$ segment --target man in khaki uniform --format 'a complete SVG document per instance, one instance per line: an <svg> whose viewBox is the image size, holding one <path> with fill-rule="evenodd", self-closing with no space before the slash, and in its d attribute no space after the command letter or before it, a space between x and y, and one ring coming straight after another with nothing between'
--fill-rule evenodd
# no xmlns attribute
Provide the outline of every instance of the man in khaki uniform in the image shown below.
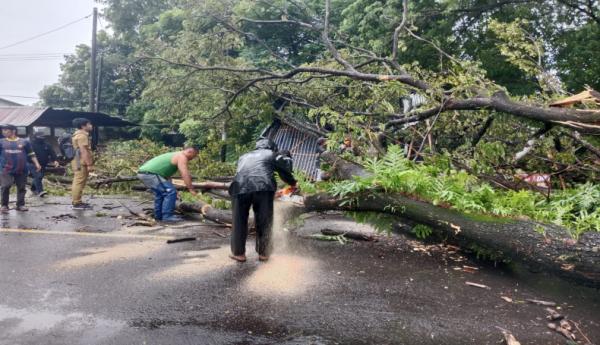
<svg viewBox="0 0 600 345"><path fill-rule="evenodd" d="M81 118L77 118L73 120L73 127L77 129L72 138L72 144L75 152L75 156L71 163L74 176L72 186L72 208L83 210L93 208L90 204L82 202L82 196L89 174L94 171L93 159L91 150L90 139L90 134L93 128L91 121L89 119Z"/></svg>

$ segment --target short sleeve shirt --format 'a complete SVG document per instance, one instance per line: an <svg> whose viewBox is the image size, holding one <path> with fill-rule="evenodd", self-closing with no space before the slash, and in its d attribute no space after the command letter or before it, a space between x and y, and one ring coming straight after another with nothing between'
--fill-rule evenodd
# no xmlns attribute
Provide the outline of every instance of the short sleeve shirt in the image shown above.
<svg viewBox="0 0 600 345"><path fill-rule="evenodd" d="M35 157L31 144L28 140L20 138L13 139L3 138L0 141L0 169L2 174L10 174L14 175L25 174L28 172L27 167L27 162L28 158Z"/></svg>
<svg viewBox="0 0 600 345"><path fill-rule="evenodd" d="M87 131L81 130L77 130L73 135L72 139L72 143L73 147L75 150L79 151L83 148L90 150L90 139L89 134Z"/></svg>

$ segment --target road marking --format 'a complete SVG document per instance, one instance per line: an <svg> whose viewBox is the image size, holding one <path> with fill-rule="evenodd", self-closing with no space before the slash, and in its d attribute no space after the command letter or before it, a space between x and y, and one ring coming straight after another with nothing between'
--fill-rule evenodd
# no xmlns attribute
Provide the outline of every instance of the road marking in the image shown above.
<svg viewBox="0 0 600 345"><path fill-rule="evenodd" d="M80 232L58 231L45 230L27 229L0 228L0 233L20 233L35 234L56 235L79 236L105 237L112 238L139 238L161 240L171 240L175 238L171 236L150 235L136 234L110 233L102 233Z"/></svg>

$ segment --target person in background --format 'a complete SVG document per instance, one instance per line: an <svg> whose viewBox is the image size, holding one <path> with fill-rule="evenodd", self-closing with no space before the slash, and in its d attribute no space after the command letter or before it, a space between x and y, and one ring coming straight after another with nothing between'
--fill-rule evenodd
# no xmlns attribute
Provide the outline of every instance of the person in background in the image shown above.
<svg viewBox="0 0 600 345"><path fill-rule="evenodd" d="M145 163L139 168L137 176L144 184L148 188L153 191L155 195L154 206L154 218L159 221L168 222L175 222L183 220L174 214L177 197L177 192L175 186L169 180L178 170L189 192L193 195L197 195L192 183L192 177L188 168L188 162L198 156L199 152L199 147L193 146L187 146L182 151L166 153L153 158Z"/></svg>
<svg viewBox="0 0 600 345"><path fill-rule="evenodd" d="M0 180L1 200L0 213L8 213L9 209L9 199L11 186L15 184L17 188L17 194L16 211L29 211L25 204L26 185L28 173L28 167L27 163L28 159L32 161L36 171L40 171L41 167L35 156L31 144L28 140L17 137L17 127L10 125L4 125L2 128L2 134L4 138L0 139Z"/></svg>
<svg viewBox="0 0 600 345"><path fill-rule="evenodd" d="M72 145L75 152L75 156L71 163L72 168L74 175L72 185L72 208L78 210L93 209L90 204L82 202L82 196L89 174L94 171L93 155L92 154L90 140L90 134L93 130L93 126L90 120L85 118L77 118L72 121L73 126L76 130L72 137Z"/></svg>
<svg viewBox="0 0 600 345"><path fill-rule="evenodd" d="M316 151L317 155L315 160L315 164L317 171L317 176L316 180L317 182L322 181L326 179L326 175L322 168L322 154L327 151L327 140L325 137L321 137L317 139L317 146Z"/></svg>
<svg viewBox="0 0 600 345"><path fill-rule="evenodd" d="M41 167L41 171L36 171L33 169L29 169L32 176L32 182L31 189L35 196L44 197L47 193L44 191L43 184L43 180L48 163L52 163L54 167L58 167L58 163L56 154L51 146L46 142L44 132L38 131L34 133L31 143L32 148Z"/></svg>
<svg viewBox="0 0 600 345"><path fill-rule="evenodd" d="M236 174L228 192L232 197L233 221L233 229L231 239L231 253L230 258L239 262L246 262L246 257L245 253L248 230L248 221L250 206L254 210L256 228L256 251L258 252L260 261L267 261L272 250L271 235L272 229L274 195L276 190L276 184L274 173L277 172L281 179L295 190L296 186L296 181L293 175L291 157L277 153L277 147L271 140L264 138L258 140L254 150L241 156L238 160Z"/></svg>
<svg viewBox="0 0 600 345"><path fill-rule="evenodd" d="M345 138L344 136L343 142L340 146L339 148L341 153L350 152L348 153L353 153L353 149L351 137L350 136L346 136Z"/></svg>

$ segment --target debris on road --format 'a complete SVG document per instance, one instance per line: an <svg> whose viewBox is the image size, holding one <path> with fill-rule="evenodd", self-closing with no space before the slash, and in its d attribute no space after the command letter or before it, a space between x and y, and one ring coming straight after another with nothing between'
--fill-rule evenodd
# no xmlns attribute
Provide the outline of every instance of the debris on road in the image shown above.
<svg viewBox="0 0 600 345"><path fill-rule="evenodd" d="M193 241L197 240L197 238L195 237L184 237L186 238L181 238L169 240L166 241L167 244L170 244L182 242Z"/></svg>
<svg viewBox="0 0 600 345"><path fill-rule="evenodd" d="M554 307L558 304L556 303L551 301L547 301L532 299L526 299L525 301L529 302L530 303L545 306Z"/></svg>
<svg viewBox="0 0 600 345"><path fill-rule="evenodd" d="M58 221L70 219L77 219L77 217L71 214L60 214L58 215L49 217L51 220Z"/></svg>
<svg viewBox="0 0 600 345"><path fill-rule="evenodd" d="M486 285L467 281L468 282L465 282L466 285L475 287L485 289L491 290L491 287L490 287Z"/></svg>
<svg viewBox="0 0 600 345"><path fill-rule="evenodd" d="M503 334L506 345L521 345L521 343L514 337L512 333L511 333L507 330L500 327L496 326L502 333Z"/></svg>
<svg viewBox="0 0 600 345"><path fill-rule="evenodd" d="M570 340L576 340L576 336L569 330L555 323L548 323L547 327L561 334L566 338ZM568 325L568 322L564 320L561 321L565 321ZM570 323L569 326L570 328Z"/></svg>
<svg viewBox="0 0 600 345"><path fill-rule="evenodd" d="M350 239L362 241L374 241L375 239L373 235L371 235L359 232L349 231L344 231L327 228L321 229L321 231L322 235L331 236L335 236L342 235L347 238Z"/></svg>
<svg viewBox="0 0 600 345"><path fill-rule="evenodd" d="M563 315L559 313L555 309L549 308L544 309L548 312L547 319L551 321L554 321L564 319L564 315Z"/></svg>

